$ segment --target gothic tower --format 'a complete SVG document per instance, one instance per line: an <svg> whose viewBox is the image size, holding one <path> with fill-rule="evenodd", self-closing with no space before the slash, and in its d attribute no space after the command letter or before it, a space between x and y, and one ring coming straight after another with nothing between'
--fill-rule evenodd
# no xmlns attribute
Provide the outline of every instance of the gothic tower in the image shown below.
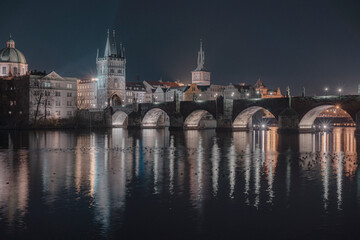
<svg viewBox="0 0 360 240"><path fill-rule="evenodd" d="M204 65L205 57L204 52L202 48L202 40L200 40L200 50L198 53L197 68L193 71L192 72L192 82L193 84L202 85L210 85L210 72L206 70L206 69Z"/></svg>
<svg viewBox="0 0 360 240"><path fill-rule="evenodd" d="M98 51L96 60L97 70L97 86L98 90L97 97L97 108L105 108L108 106L115 106L120 105L125 103L125 99L126 97L125 92L126 70L126 64L125 51L121 43L118 50L115 38L115 33L114 29L111 37L108 29L107 35L107 39L104 53L104 57L99 58L99 53Z"/></svg>

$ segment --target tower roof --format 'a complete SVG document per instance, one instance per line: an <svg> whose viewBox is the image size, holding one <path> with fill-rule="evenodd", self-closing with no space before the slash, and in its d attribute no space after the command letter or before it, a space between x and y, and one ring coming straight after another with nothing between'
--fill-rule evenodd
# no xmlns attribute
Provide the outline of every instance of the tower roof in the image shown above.
<svg viewBox="0 0 360 240"><path fill-rule="evenodd" d="M255 88L266 87L262 81L261 78L259 78L254 86Z"/></svg>
<svg viewBox="0 0 360 240"><path fill-rule="evenodd" d="M104 57L123 57L123 48L124 47L120 46L120 50L118 53L117 49L117 45L115 37L115 30L113 30L113 32L111 36L110 35L109 28L107 32L107 37L104 54Z"/></svg>
<svg viewBox="0 0 360 240"><path fill-rule="evenodd" d="M204 65L205 59L205 57L202 45L202 41L200 38L200 49L198 53L197 68L193 71L206 71L206 69Z"/></svg>
<svg viewBox="0 0 360 240"><path fill-rule="evenodd" d="M22 63L26 64L27 63L25 57L19 50L15 48L15 42L12 38L11 33L9 39L6 43L6 47L0 50L0 62Z"/></svg>

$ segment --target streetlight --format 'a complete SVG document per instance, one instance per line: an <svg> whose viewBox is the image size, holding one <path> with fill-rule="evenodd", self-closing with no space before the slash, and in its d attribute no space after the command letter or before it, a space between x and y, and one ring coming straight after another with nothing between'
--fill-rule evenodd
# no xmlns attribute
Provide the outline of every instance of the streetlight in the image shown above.
<svg viewBox="0 0 360 240"><path fill-rule="evenodd" d="M338 88L339 96L341 96L342 89L340 88L339 90Z"/></svg>
<svg viewBox="0 0 360 240"><path fill-rule="evenodd" d="M328 88L326 86L325 91L325 96L329 95L328 94Z"/></svg>

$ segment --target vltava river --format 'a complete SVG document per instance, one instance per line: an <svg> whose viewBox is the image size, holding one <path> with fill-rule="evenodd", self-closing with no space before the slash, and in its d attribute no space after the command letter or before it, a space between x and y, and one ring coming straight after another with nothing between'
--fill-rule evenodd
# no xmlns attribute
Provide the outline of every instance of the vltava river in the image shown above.
<svg viewBox="0 0 360 240"><path fill-rule="evenodd" d="M359 140L353 128L336 128L330 133L279 135L274 128L267 131L241 132L216 132L212 130L193 131L145 130L132 131L123 129L110 129L106 131L56 131L0 132L0 239L112 239L116 238L131 239L223 239L227 238L258 239L341 239L358 237L360 218L360 173L358 167Z"/></svg>

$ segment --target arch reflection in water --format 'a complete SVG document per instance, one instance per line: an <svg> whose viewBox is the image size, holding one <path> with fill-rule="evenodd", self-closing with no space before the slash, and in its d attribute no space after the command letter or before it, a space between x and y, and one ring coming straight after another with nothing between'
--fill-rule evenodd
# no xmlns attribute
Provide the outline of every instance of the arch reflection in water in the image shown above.
<svg viewBox="0 0 360 240"><path fill-rule="evenodd" d="M359 191L355 177L358 173L356 148L355 129L347 128L338 128L331 132L287 136L277 134L276 128L263 131L225 133L212 130L169 131L168 129L147 129L132 131L120 128L105 131L72 133L64 131L34 132L27 133L28 145L25 149L15 149L16 144L6 142L7 150L0 149L0 223L6 222L39 221L38 216L51 216L54 220L64 215L69 216L86 227L91 226L96 233L100 232L102 239L112 235L115 228L134 227L146 225L146 220L155 216L159 219L165 215L164 222L176 221L179 213L181 221L190 215L190 227L195 226L202 230L209 214L221 214L227 212L226 206L231 206L231 210L238 218L243 212L278 211L282 214L290 209L298 213L309 212L309 206L324 206L327 212L332 210L345 212L349 200L354 207L355 191ZM173 210L177 211L176 219L171 218ZM41 208L34 205L27 207L36 200ZM69 229L73 229L71 224L63 223ZM81 207L81 211L73 210Z"/></svg>
<svg viewBox="0 0 360 240"><path fill-rule="evenodd" d="M244 180L245 203L258 207L260 204L260 198L262 186L261 185L264 181L261 180L264 175L268 185L266 193L268 197L267 203L272 203L275 193L273 189L273 185L276 171L275 172L278 159L278 154L277 150L278 146L278 139L277 128L274 127L267 130L248 132L233 132L233 137L236 151L240 156L238 158L242 164ZM265 175L261 174L264 172L266 173ZM239 180L235 181L239 183Z"/></svg>
<svg viewBox="0 0 360 240"><path fill-rule="evenodd" d="M323 188L323 194L324 208L327 209L329 205L332 194L336 195L337 208L342 210L343 200L343 189L344 175L350 179L354 178L358 165L357 160L355 128L350 127L342 128L336 127L330 132L324 132L300 134L300 139L301 165L304 170L316 171L318 165L321 164L321 172ZM330 181L334 172L336 180L336 192L331 191Z"/></svg>

